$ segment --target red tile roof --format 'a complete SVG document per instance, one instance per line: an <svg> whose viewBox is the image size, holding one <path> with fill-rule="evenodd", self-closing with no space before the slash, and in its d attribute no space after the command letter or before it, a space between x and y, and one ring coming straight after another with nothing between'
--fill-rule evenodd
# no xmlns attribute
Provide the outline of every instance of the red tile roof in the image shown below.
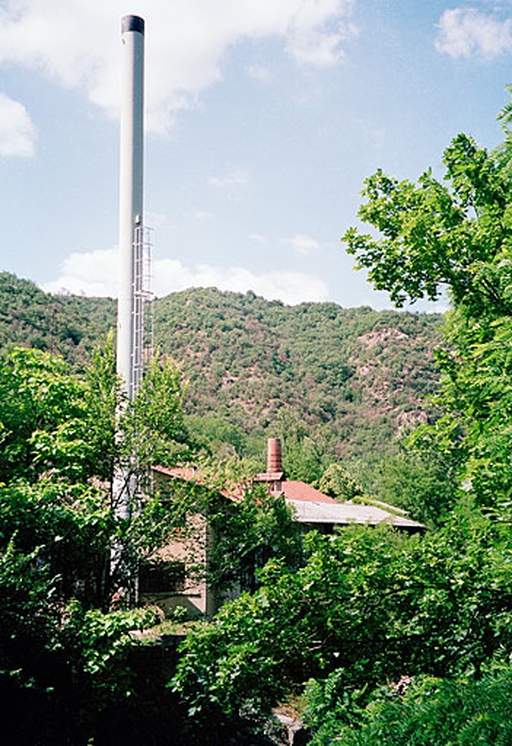
<svg viewBox="0 0 512 746"><path fill-rule="evenodd" d="M316 489L310 485L301 481L286 480L281 483L282 491L285 497L289 499L329 503L336 503L339 502Z"/></svg>
<svg viewBox="0 0 512 746"><path fill-rule="evenodd" d="M294 510L294 519L300 523L308 524L345 525L353 523L372 525L387 523L395 527L410 530L422 530L426 528L421 524L411 520L404 515L399 515L382 507L348 502L340 502L301 481L275 479L282 474L257 474L255 481L268 483L269 489L277 488L272 494L282 494L287 502ZM176 468L154 467L155 471L178 479L191 480L196 479L199 484L208 485L194 468ZM234 483L218 491L229 499L236 501L242 498L246 485Z"/></svg>

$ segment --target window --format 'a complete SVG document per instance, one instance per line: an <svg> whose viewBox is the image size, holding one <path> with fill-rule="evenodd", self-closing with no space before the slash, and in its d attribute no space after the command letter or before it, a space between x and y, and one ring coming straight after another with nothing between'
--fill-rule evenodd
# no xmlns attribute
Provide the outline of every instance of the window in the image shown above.
<svg viewBox="0 0 512 746"><path fill-rule="evenodd" d="M141 594L157 593L178 594L184 592L186 576L185 567L185 563L177 561L163 562L148 562L141 564L139 575L139 590Z"/></svg>

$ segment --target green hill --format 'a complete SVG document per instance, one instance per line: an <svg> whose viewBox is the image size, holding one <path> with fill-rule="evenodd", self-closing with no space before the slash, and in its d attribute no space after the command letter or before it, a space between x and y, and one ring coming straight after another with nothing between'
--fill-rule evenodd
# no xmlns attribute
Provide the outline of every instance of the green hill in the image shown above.
<svg viewBox="0 0 512 746"><path fill-rule="evenodd" d="M20 279L10 273L0 272L0 350L15 346L32 347L60 354L75 367L80 367L85 360L88 352L97 340L115 325L116 304L114 300L103 298L90 298L68 295L51 295L44 292L31 281Z"/></svg>
<svg viewBox="0 0 512 746"><path fill-rule="evenodd" d="M377 312L369 308L344 309L333 303L306 303L292 307L262 299L249 292L245 295L209 289L195 289L173 294L157 301L154 308L155 336L160 349L179 361L189 381L188 410L193 415L214 417L236 426L237 432L263 440L263 435L279 434L286 439L295 433L300 437L309 436L322 451L335 458L374 460L396 451L397 436L403 428L430 416L428 398L438 383L431 353L437 342L441 316L396 312ZM254 448L246 442L249 453Z"/></svg>
<svg viewBox="0 0 512 746"><path fill-rule="evenodd" d="M189 384L186 405L190 427L220 452L263 457L266 436L281 435L287 452L301 453L310 472L335 459L342 459L360 472L377 469L380 462L397 451L397 438L403 428L432 416L428 399L438 383L431 353L437 342L441 316L388 311L378 312L366 307L346 310L333 303L306 303L292 307L264 300L253 293L239 294L208 288L178 292L153 302L155 342L162 353L178 361ZM92 345L115 324L116 302L110 299L46 294L32 283L0 272L0 348L14 345L33 346L61 354L79 369Z"/></svg>

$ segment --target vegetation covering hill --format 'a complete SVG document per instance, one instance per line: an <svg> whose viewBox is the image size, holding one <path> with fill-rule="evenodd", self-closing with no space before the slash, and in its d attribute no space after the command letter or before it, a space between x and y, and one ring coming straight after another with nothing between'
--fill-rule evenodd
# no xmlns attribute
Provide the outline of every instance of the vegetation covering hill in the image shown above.
<svg viewBox="0 0 512 746"><path fill-rule="evenodd" d="M29 347L60 354L76 368L81 367L94 343L115 324L116 305L113 300L105 298L91 298L69 295L51 295L44 292L32 282L5 272L0 272L0 348L9 349L16 346Z"/></svg>
<svg viewBox="0 0 512 746"><path fill-rule="evenodd" d="M438 383L431 352L438 341L439 316L387 311L378 312L366 307L346 310L333 303L305 303L292 307L262 299L251 292L244 295L209 288L183 291L154 301L155 342L162 353L179 363L189 384L185 405L191 429L212 444L214 450L262 459L267 435L282 436L289 468L298 476L314 478L334 459L342 459L359 473L397 450L397 436L404 427L430 417L428 398ZM93 344L115 324L115 301L108 299L46 294L33 283L3 272L0 276L0 347L29 346L60 353L75 367L80 367Z"/></svg>
<svg viewBox="0 0 512 746"><path fill-rule="evenodd" d="M438 342L439 316L386 311L378 312L368 308L344 309L333 303L305 303L290 308L277 301L269 302L250 292L244 295L210 289L180 291L156 302L154 310L156 342L160 348L180 362L190 383L187 401L194 425L218 440L231 440L233 446L249 455L260 451L265 435L280 435L291 449L300 441L304 450L327 454L334 458L373 460L396 449L396 437L405 426L427 419L430 413L428 401L437 384L432 351ZM315 468L311 458L305 468Z"/></svg>

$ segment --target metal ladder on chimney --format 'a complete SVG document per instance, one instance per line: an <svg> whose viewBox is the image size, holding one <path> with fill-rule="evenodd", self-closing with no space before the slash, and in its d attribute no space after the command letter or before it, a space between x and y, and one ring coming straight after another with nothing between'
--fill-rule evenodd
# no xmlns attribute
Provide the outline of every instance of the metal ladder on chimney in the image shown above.
<svg viewBox="0 0 512 746"><path fill-rule="evenodd" d="M132 369L133 393L137 392L141 383L145 367L152 358L154 349L153 318L152 307L153 294L151 288L151 254L152 244L151 237L152 229L138 224L135 229L134 236L134 252L133 325Z"/></svg>

